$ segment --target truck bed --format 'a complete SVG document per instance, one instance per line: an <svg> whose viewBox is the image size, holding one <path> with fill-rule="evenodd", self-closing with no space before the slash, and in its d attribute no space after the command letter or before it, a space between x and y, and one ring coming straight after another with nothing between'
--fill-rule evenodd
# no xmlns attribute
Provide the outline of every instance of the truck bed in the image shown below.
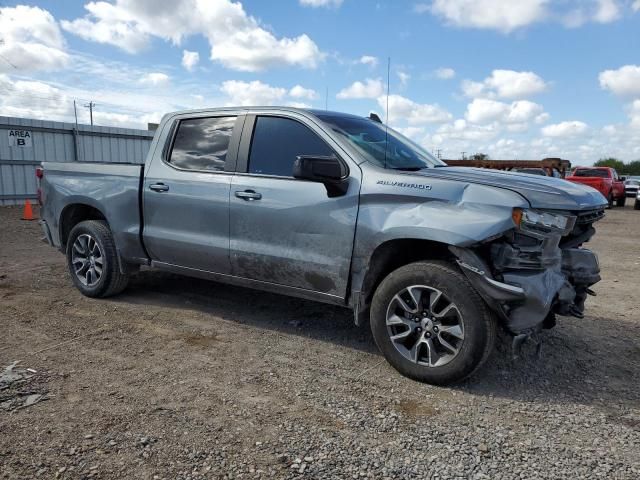
<svg viewBox="0 0 640 480"><path fill-rule="evenodd" d="M43 162L44 173L43 182L48 184L48 188L42 189L48 197L43 199L46 218L57 219L49 225L53 242L58 247L62 245L65 233L64 226L61 230L60 220L74 213L65 207L74 204L82 204L96 209L111 221L110 227L114 234L118 247L126 257L146 259L140 236L141 232L142 213L140 199L140 189L144 166L139 164L111 163ZM47 211L54 208L57 211Z"/></svg>

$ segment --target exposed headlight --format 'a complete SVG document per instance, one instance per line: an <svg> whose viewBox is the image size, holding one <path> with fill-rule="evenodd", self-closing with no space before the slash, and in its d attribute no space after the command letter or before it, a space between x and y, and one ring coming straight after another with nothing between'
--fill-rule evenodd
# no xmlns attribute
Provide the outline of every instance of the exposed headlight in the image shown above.
<svg viewBox="0 0 640 480"><path fill-rule="evenodd" d="M522 230L530 233L539 234L557 233L566 234L572 230L576 221L576 217L572 215L568 215L560 213L554 213L538 210L514 208L512 216L515 224Z"/></svg>

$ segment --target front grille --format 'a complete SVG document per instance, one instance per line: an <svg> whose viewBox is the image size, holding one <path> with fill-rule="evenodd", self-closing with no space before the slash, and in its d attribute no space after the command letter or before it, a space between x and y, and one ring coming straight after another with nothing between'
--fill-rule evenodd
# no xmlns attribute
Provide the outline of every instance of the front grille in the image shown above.
<svg viewBox="0 0 640 480"><path fill-rule="evenodd" d="M605 213L604 207L601 209L592 210L584 212L578 212L577 217L576 224L584 225L585 224L589 224L599 220L604 217Z"/></svg>

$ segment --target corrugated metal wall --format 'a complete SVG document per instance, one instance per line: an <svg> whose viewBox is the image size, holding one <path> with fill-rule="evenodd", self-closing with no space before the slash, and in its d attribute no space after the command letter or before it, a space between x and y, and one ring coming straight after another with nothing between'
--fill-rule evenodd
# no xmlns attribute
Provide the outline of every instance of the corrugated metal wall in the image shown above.
<svg viewBox="0 0 640 480"><path fill-rule="evenodd" d="M142 130L84 125L79 124L76 132L75 124L0 116L0 205L22 204L26 198L36 199L37 184L34 170L42 161L61 162L115 162L144 163L154 132ZM15 139L9 136L11 130L29 131L30 137L30 145L21 146L15 145Z"/></svg>

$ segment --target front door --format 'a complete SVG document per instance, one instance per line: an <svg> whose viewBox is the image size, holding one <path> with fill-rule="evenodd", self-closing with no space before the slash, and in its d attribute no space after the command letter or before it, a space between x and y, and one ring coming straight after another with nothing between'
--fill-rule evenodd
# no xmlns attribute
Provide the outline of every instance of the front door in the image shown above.
<svg viewBox="0 0 640 480"><path fill-rule="evenodd" d="M346 295L358 207L360 180L360 169L352 164L347 193L342 196L330 198L324 184L294 179L292 175L293 163L297 155L337 155L337 148L328 136L301 118L266 115L248 115L238 158L238 171L231 183L230 206L230 251L232 274L242 277L342 297Z"/></svg>
<svg viewBox="0 0 640 480"><path fill-rule="evenodd" d="M154 156L143 183L144 207L144 219L143 240L149 254L154 261L180 266L220 273L230 273L229 250L229 194L239 139L244 116L225 114L220 116L190 117L177 119L166 150Z"/></svg>

